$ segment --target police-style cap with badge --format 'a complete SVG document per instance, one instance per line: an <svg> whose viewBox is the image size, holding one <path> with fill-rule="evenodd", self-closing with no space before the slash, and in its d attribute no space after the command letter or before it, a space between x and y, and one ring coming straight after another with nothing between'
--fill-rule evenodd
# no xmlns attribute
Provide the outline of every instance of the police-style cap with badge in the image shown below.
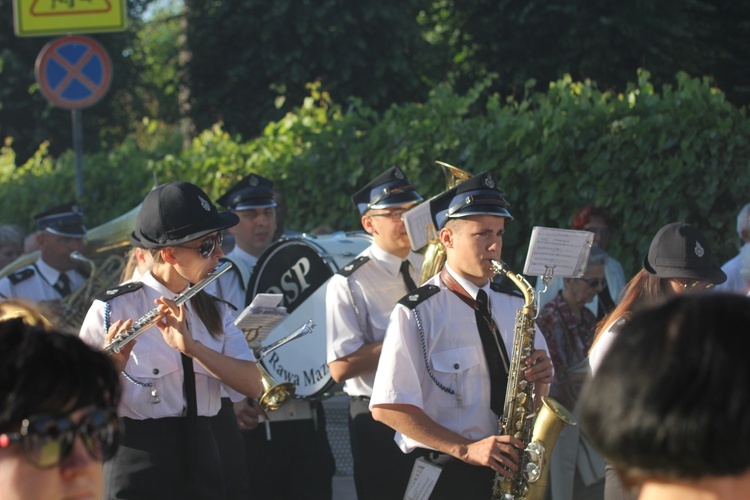
<svg viewBox="0 0 750 500"><path fill-rule="evenodd" d="M497 185L495 180L489 171L476 175L439 195L432 199L430 203L430 211L436 228L439 232L449 219L465 217L473 215L492 215L514 220L508 210L509 204L505 198L505 194Z"/></svg>
<svg viewBox="0 0 750 500"><path fill-rule="evenodd" d="M246 176L234 185L222 196L217 201L218 204L230 211L237 211L260 208L276 207L277 205L273 196L273 182L259 175L251 174Z"/></svg>
<svg viewBox="0 0 750 500"><path fill-rule="evenodd" d="M35 221L39 230L45 230L54 234L69 237L78 238L82 238L86 236L87 232L83 222L83 211L80 205L74 202L68 202L45 211L34 216Z"/></svg>
<svg viewBox="0 0 750 500"><path fill-rule="evenodd" d="M716 285L723 283L727 279L726 275L719 266L714 263L708 242L701 232L694 226L684 223L670 223L660 229L652 241L648 254L644 259L643 266L646 271L661 278L683 278L702 281Z"/></svg>
<svg viewBox="0 0 750 500"><path fill-rule="evenodd" d="M131 239L134 245L149 249L180 245L195 240L213 232L235 226L239 221L239 217L234 213L218 211L205 192L198 187L188 182L171 182L157 187L147 194L142 204Z"/></svg>
<svg viewBox="0 0 750 500"><path fill-rule="evenodd" d="M394 166L379 175L352 196L352 201L362 216L370 209L382 209L422 201L422 198L399 167Z"/></svg>

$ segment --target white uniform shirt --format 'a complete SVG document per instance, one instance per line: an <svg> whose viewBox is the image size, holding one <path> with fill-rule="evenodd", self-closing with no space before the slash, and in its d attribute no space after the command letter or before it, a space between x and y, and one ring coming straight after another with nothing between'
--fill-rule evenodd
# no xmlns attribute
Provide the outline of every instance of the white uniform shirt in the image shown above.
<svg viewBox="0 0 750 500"><path fill-rule="evenodd" d="M127 380L121 373L120 378L123 392L118 413L122 416L140 420L144 419L185 416L187 404L183 394L183 372L180 352L168 346L157 327L153 326L138 337L125 369L132 378L144 384L154 384L154 387L144 387ZM162 296L171 297L175 296L148 272L141 279L143 286L139 289L116 297L107 302L95 300L85 318L79 335L90 346L100 348L105 344L105 308L108 303L111 309L110 324L118 320L137 319L156 307L154 300ZM224 335L214 339L193 311L189 300L186 306L189 328L194 338L213 350L234 358L254 361L254 357L241 333L233 324L233 318L225 304L220 304L223 319ZM198 416L212 416L217 414L220 408L221 382L212 375L198 362L194 360L195 381ZM244 396L231 389L226 388L233 401L243 400ZM160 402L154 405L151 390L157 389Z"/></svg>
<svg viewBox="0 0 750 500"><path fill-rule="evenodd" d="M482 344L476 324L474 310L448 289L436 275L425 283L440 287L440 292L427 298L416 307L424 332L425 344L423 348L413 309L398 304L394 309L386 335L375 380L370 407L379 404L407 404L420 408L434 421L444 427L473 441L497 434L498 417L490 408L490 378ZM511 356L516 313L523 305L522 298L492 291L488 283L482 288L488 294L492 316L498 327L507 352ZM430 448L398 432L394 439L402 451L408 453L417 447ZM446 264L446 268L456 280L472 297L476 298L479 288L456 275ZM537 327L535 338L535 348L548 350L543 336ZM434 377L445 387L453 390L457 394L450 394L439 387L427 372L425 357Z"/></svg>
<svg viewBox="0 0 750 500"><path fill-rule="evenodd" d="M58 280L61 272L51 267L40 258L34 263L16 272L20 273L30 269L34 275L16 284L12 283L8 275L0 280L0 296L7 298L20 298L35 303L43 301L58 300L62 298L60 294L53 286ZM75 291L86 282L85 278L75 270L71 270L66 272L71 284L71 291Z"/></svg>
<svg viewBox="0 0 750 500"><path fill-rule="evenodd" d="M326 314L327 362L331 362L356 351L365 344L381 342L385 335L391 312L396 304L407 292L400 270L402 259L383 250L373 243L357 257L368 257L369 261L362 265L347 277L337 274L330 279L326 293ZM375 376L373 372L346 380L344 389L350 396L371 396ZM407 257L410 263L410 274L417 285L424 257L411 251ZM356 308L352 306L352 299Z"/></svg>
<svg viewBox="0 0 750 500"><path fill-rule="evenodd" d="M231 252L226 255L226 259L230 260L237 266L238 264L244 266L247 271L247 282L243 284L241 274L238 269L232 269L226 272L207 288L208 292L232 304L237 310L232 312L236 317L245 307L247 285L253 269L259 259L236 246Z"/></svg>

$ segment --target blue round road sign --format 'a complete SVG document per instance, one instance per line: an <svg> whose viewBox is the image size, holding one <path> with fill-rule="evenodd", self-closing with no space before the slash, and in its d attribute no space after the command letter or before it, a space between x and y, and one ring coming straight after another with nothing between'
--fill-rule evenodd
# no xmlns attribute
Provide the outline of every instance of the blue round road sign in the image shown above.
<svg viewBox="0 0 750 500"><path fill-rule="evenodd" d="M109 88L112 77L112 64L106 49L91 37L77 35L59 38L52 41L43 48L37 58L35 68L35 76L43 95L56 106L67 109L82 109L93 105L104 96Z"/></svg>

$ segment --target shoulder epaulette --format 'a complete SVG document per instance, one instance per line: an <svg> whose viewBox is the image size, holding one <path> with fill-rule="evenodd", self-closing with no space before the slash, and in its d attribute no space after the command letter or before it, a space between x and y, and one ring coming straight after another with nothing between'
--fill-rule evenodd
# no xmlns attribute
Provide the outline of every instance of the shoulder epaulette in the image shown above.
<svg viewBox="0 0 750 500"><path fill-rule="evenodd" d="M95 299L101 301L106 302L114 298L134 291L139 289L144 285L140 282L131 282L129 283L123 284L113 288L108 289L104 291L100 292L94 296Z"/></svg>
<svg viewBox="0 0 750 500"><path fill-rule="evenodd" d="M428 298L436 294L440 291L440 287L433 285L424 285L412 291L400 299L398 303L407 307L413 309L419 304Z"/></svg>
<svg viewBox="0 0 750 500"><path fill-rule="evenodd" d="M523 298L523 293L513 284L508 280L504 280L499 283L493 281L490 283L490 287L493 291L522 298Z"/></svg>
<svg viewBox="0 0 750 500"><path fill-rule="evenodd" d="M369 257L363 256L358 257L346 265L336 273L345 277L351 276L350 275L364 264L370 260Z"/></svg>
<svg viewBox="0 0 750 500"><path fill-rule="evenodd" d="M24 281L32 277L35 273L33 268L29 267L29 268L24 269L17 272L9 275L8 278L11 283L15 285Z"/></svg>

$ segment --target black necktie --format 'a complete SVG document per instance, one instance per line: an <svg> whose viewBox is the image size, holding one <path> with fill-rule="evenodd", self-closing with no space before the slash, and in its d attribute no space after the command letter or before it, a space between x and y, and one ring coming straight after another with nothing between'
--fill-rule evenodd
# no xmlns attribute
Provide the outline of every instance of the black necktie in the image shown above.
<svg viewBox="0 0 750 500"><path fill-rule="evenodd" d="M53 287L59 292L62 297L65 297L71 293L71 286L69 277L64 273L60 273L59 277L57 281Z"/></svg>
<svg viewBox="0 0 750 500"><path fill-rule="evenodd" d="M490 375L491 389L491 397L490 402L492 411L499 416L503 415L505 395L507 383L507 373L500 349L505 349L496 333L497 329L488 307L488 298L486 292L480 289L476 297L477 308L475 312L476 320Z"/></svg>
<svg viewBox="0 0 750 500"><path fill-rule="evenodd" d="M401 264L400 269L402 276L408 292L409 292L417 288L416 284L411 277L409 270L410 266L410 262L408 260L404 260Z"/></svg>

